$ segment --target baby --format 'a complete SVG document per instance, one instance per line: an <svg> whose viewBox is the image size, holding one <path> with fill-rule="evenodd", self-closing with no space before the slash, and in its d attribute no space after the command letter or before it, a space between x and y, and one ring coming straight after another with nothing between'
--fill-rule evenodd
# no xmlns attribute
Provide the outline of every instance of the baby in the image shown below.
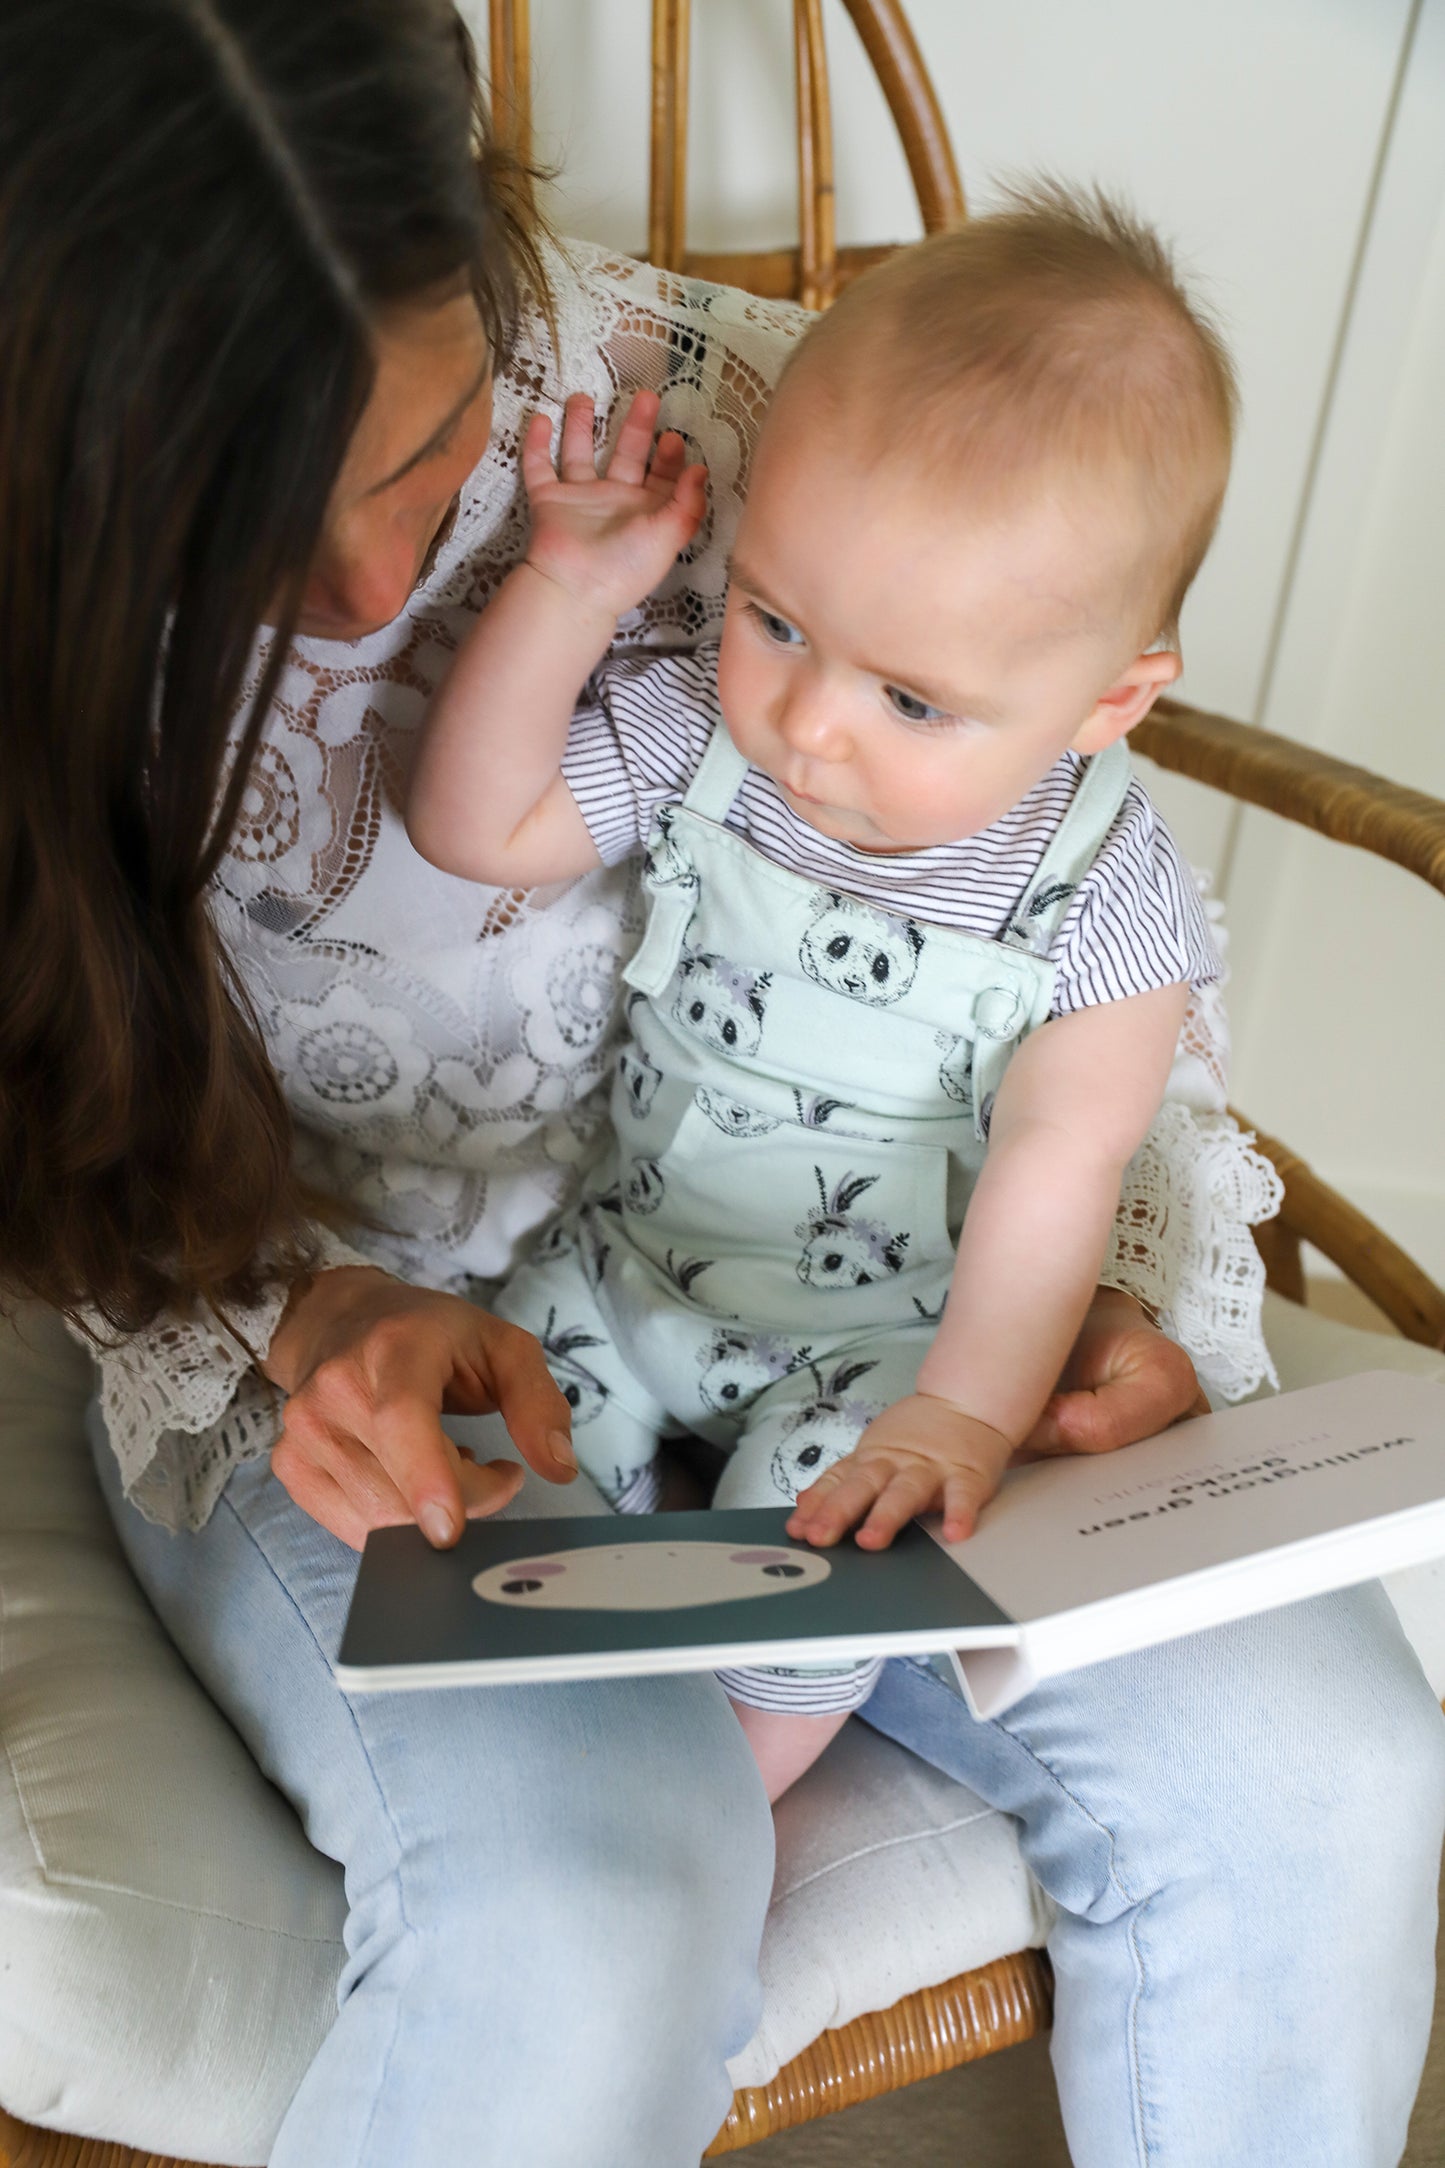
<svg viewBox="0 0 1445 2168"><path fill-rule="evenodd" d="M729 1450L716 1504L794 1503L791 1535L883 1547L912 1515L941 1509L947 1540L963 1539L1054 1388L1099 1276L1126 1166L1160 1105L1189 992L1219 970L1190 876L1128 767L1123 738L1178 673L1177 612L1214 529L1230 460L1235 389L1223 347L1183 294L1157 238L1106 201L1048 186L892 258L853 284L802 341L764 421L734 552L721 642L690 654L608 655L618 618L657 585L704 517L705 479L671 431L652 444L657 396L637 393L599 478L589 400L568 401L554 472L547 417L534 417L524 445L531 546L478 623L430 714L407 820L416 847L445 870L509 888L561 881L641 851L647 927L632 962L609 1159L499 1307L538 1334L573 1407L578 1460L621 1511L649 1509L660 1438L690 1430ZM876 1665L724 1674L773 1798L788 1786L871 1688Z"/></svg>

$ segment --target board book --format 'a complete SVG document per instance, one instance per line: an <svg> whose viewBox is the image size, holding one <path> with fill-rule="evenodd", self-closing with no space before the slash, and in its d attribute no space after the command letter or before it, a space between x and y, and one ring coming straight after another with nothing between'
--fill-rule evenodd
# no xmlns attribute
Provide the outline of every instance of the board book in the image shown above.
<svg viewBox="0 0 1445 2168"><path fill-rule="evenodd" d="M456 1549L436 1553L414 1526L375 1530L366 1544L335 1673L347 1691L516 1684L902 1655L940 1659L977 1715L996 1715L1045 1677L1445 1555L1445 1384L1384 1370L1355 1376L1194 1419L1108 1455L1049 1459L1012 1471L966 1543L944 1544L937 1522L914 1522L884 1552L861 1552L851 1540L817 1551L786 1537L789 1507L469 1522Z"/></svg>

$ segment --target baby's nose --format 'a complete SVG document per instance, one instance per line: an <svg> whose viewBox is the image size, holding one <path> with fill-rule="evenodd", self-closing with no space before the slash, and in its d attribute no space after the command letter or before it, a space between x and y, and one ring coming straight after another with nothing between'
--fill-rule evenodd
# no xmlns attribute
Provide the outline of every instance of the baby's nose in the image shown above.
<svg viewBox="0 0 1445 2168"><path fill-rule="evenodd" d="M846 737L836 700L824 685L809 682L794 686L786 703L782 719L783 734L791 746L821 758L837 759L844 756L847 750Z"/></svg>

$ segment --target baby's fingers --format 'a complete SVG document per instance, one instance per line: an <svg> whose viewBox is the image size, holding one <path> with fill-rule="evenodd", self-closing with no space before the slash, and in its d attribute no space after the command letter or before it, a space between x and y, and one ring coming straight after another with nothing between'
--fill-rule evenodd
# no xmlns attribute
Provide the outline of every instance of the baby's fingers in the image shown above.
<svg viewBox="0 0 1445 2168"><path fill-rule="evenodd" d="M973 1534L979 1512L997 1488L996 1481L978 1469L966 1468L950 1474L943 1485L943 1538L945 1542L962 1542Z"/></svg>
<svg viewBox="0 0 1445 2168"><path fill-rule="evenodd" d="M935 1502L939 1491L939 1477L937 1469L919 1466L900 1470L891 1477L876 1499L857 1535L857 1544L866 1549L885 1549L900 1529Z"/></svg>
<svg viewBox="0 0 1445 2168"><path fill-rule="evenodd" d="M584 394L573 394L565 403L561 437L559 468L561 479L567 483L591 482L596 480L596 463L594 443L594 410L591 396Z"/></svg>
<svg viewBox="0 0 1445 2168"><path fill-rule="evenodd" d="M629 485L639 485L646 479L653 437L660 401L657 392L640 390L633 395L620 429L607 469L609 479Z"/></svg>
<svg viewBox="0 0 1445 2168"><path fill-rule="evenodd" d="M687 463L687 450L685 441L679 432L667 429L659 437L653 451L648 478L660 491L670 491L683 473Z"/></svg>
<svg viewBox="0 0 1445 2168"><path fill-rule="evenodd" d="M807 1490L800 1494L787 1526L788 1533L820 1546L832 1545L867 1513L890 1476L887 1467L851 1455L824 1472Z"/></svg>
<svg viewBox="0 0 1445 2168"><path fill-rule="evenodd" d="M650 515L649 526L661 539L665 537L674 556L688 546L701 524L706 512L706 469L699 464L687 468L680 476L670 496Z"/></svg>
<svg viewBox="0 0 1445 2168"><path fill-rule="evenodd" d="M681 516L695 528L705 515L707 500L707 468L701 463L685 467L677 480L673 499Z"/></svg>
<svg viewBox="0 0 1445 2168"><path fill-rule="evenodd" d="M529 497L534 499L545 486L556 481L557 477L551 454L551 420L545 412L538 411L530 417L523 437L521 464L524 482Z"/></svg>

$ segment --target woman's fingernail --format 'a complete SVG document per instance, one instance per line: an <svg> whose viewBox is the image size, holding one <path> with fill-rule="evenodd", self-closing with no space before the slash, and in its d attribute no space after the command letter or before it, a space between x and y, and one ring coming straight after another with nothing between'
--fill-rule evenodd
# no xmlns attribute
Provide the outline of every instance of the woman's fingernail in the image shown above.
<svg viewBox="0 0 1445 2168"><path fill-rule="evenodd" d="M455 1528L452 1516L446 1508L436 1501L420 1506L418 1514L419 1523L429 1542L439 1547L445 1547L453 1541Z"/></svg>
<svg viewBox="0 0 1445 2168"><path fill-rule="evenodd" d="M557 1429L548 1434L548 1444L552 1457L561 1464L575 1468L577 1464L573 1445L569 1435Z"/></svg>

